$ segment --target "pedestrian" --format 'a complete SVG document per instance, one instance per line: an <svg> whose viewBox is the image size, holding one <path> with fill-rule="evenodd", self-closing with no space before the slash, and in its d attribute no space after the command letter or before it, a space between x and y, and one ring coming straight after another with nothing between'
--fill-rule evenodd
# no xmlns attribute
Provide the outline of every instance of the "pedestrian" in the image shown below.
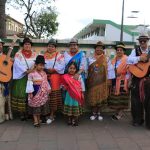
<svg viewBox="0 0 150 150"><path fill-rule="evenodd" d="M12 110L13 114L19 115L21 120L23 121L27 119L27 95L26 91L27 77L28 74L33 71L34 67L34 65L36 57L36 51L35 53L32 49L32 42L28 37L24 38L22 45L22 49L21 49L15 54L13 68L13 78L11 92L11 102Z"/></svg>
<svg viewBox="0 0 150 150"><path fill-rule="evenodd" d="M81 75L79 76L78 80L74 79L74 75L78 72L78 68L76 64L76 62L73 62L69 64L68 68L68 72L64 75L62 77L62 85L66 91L66 94L64 102L64 107L63 112L68 118L68 125L77 126L78 126L79 116L81 116L83 112L83 108L84 96L83 91L85 91L84 83L82 78Z"/></svg>
<svg viewBox="0 0 150 150"><path fill-rule="evenodd" d="M91 108L92 114L90 117L90 120L96 120L94 119L103 120L103 118L101 114L101 110L104 104L105 103L107 102L108 94L108 79L110 80L114 78L115 78L115 74L114 69L110 61L106 56L104 53L104 48L105 48L104 44L100 41L95 44L94 49L95 49L94 56L89 57L88 60L89 67L88 68L87 87L87 93L88 103Z"/></svg>
<svg viewBox="0 0 150 150"><path fill-rule="evenodd" d="M34 71L28 74L28 80L27 82L26 93L28 93L28 101L29 111L33 116L34 123L32 124L36 127L40 127L40 117L41 115L45 116L49 114L50 113L49 100L49 94L51 90L49 83L47 79L47 76L45 72L44 71L44 67L45 63L44 56L38 55L35 61L35 67Z"/></svg>
<svg viewBox="0 0 150 150"><path fill-rule="evenodd" d="M112 59L112 64L115 70L115 79L112 79L112 89L108 99L108 106L113 109L115 110L115 114L111 116L113 120L117 120L121 119L123 115L123 111L124 109L128 109L129 103L129 94L128 85L130 77L130 74L128 70L127 59L127 55L124 53L126 49L124 43L121 42L117 44L115 50L116 48L116 57Z"/></svg>
<svg viewBox="0 0 150 150"><path fill-rule="evenodd" d="M141 73L144 68L145 68L144 63L146 64L147 60L148 62L148 57L150 53L150 49L148 47L149 38L148 34L144 33L141 33L137 40L139 41L139 46L136 47L138 48L133 49L131 53L128 58L127 62L129 65L129 69L132 74L131 89L131 106L132 122L133 126L139 126L143 125L144 122L144 117L145 118L145 121L146 127L150 129L150 105L149 88L149 73L150 75L149 69L146 70L148 70L143 77L139 77L137 76L141 74L136 75L136 71L140 71L140 68L138 67L139 63L143 63L141 70ZM134 67L136 69L130 69L130 67ZM144 93L144 85L146 89L147 88ZM145 107L145 113L144 113L144 105ZM145 114L145 117L144 116L144 114ZM137 65L134 65L135 64Z"/></svg>
<svg viewBox="0 0 150 150"><path fill-rule="evenodd" d="M65 66L64 57L61 53L57 51L57 40L54 39L50 39L47 45L47 49L44 55L45 59L45 69L48 76L48 81L49 81L51 85L50 102L50 108L51 112L50 113L50 117L47 121L48 124L52 123L54 121L56 114L57 110L58 111L62 112L62 96L60 84L61 76L64 72Z"/></svg>
<svg viewBox="0 0 150 150"><path fill-rule="evenodd" d="M12 116L10 104L10 79L8 82L8 76L11 80L11 69L13 62L12 58L11 58L5 54L4 55L3 48L5 43L4 41L0 39L0 69L1 67L0 74L0 80L1 78L0 83L0 123L4 122L6 120L12 119ZM8 51L12 52L13 47L9 46L11 47L8 47ZM7 65L4 65L4 61L8 62L7 63ZM9 54L9 53L10 52L6 53Z"/></svg>

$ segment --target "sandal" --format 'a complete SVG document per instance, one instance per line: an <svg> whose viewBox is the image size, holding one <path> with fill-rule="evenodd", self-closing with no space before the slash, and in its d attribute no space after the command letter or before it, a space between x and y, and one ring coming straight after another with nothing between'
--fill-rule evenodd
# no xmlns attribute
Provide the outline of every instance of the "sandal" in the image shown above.
<svg viewBox="0 0 150 150"><path fill-rule="evenodd" d="M41 124L37 123L32 124L35 126L33 127L40 127L40 125Z"/></svg>

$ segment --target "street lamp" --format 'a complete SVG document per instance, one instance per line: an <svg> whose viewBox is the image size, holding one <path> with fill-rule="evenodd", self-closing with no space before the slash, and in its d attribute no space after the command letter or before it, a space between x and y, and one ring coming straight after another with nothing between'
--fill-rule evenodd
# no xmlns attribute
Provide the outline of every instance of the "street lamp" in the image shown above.
<svg viewBox="0 0 150 150"><path fill-rule="evenodd" d="M123 28L124 16L124 0L123 0L122 5L122 14L121 23L121 27L120 38L120 42L124 41L123 40Z"/></svg>

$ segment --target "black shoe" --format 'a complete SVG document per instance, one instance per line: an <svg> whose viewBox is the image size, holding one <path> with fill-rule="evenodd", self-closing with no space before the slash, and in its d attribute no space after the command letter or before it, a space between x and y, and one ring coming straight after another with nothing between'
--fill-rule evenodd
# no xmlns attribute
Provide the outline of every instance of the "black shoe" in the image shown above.
<svg viewBox="0 0 150 150"><path fill-rule="evenodd" d="M113 120L117 120L119 119L115 116L117 115L112 115L111 119Z"/></svg>

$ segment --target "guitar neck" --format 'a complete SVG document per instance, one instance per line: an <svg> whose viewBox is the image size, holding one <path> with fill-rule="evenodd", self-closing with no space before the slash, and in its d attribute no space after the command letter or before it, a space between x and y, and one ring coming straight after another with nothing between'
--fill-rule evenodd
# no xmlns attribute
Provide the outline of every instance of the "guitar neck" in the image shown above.
<svg viewBox="0 0 150 150"><path fill-rule="evenodd" d="M13 49L12 47L9 47L8 54L7 52L6 59L5 58L6 62L10 56Z"/></svg>

